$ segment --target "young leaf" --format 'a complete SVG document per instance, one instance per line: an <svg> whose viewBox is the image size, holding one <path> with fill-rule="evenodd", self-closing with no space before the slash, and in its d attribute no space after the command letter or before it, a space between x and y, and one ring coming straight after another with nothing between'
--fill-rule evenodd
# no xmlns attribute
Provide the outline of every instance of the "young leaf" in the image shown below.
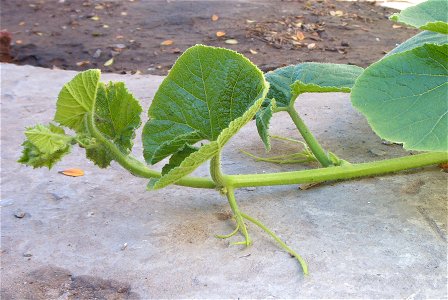
<svg viewBox="0 0 448 300"><path fill-rule="evenodd" d="M73 139L71 136L66 135L64 129L60 127L50 124L46 126L38 124L38 125L29 128L24 132L29 141L38 148L38 150L44 153L51 153L66 148L66 146L70 144Z"/></svg>
<svg viewBox="0 0 448 300"><path fill-rule="evenodd" d="M275 99L277 107L287 107L292 104L299 95L303 93L345 92L349 92L357 77L362 73L363 68L351 65L316 63L302 63L297 65L293 65L277 69L266 74L266 79L270 84L270 88L267 99ZM271 115L267 110L262 122L258 117L257 128L260 136L264 143L267 150L269 149L269 141L268 128Z"/></svg>
<svg viewBox="0 0 448 300"><path fill-rule="evenodd" d="M111 82L107 85L101 84L98 89L95 107L95 124L99 131L110 140L114 142L123 153L129 153L133 146L133 140L135 137L135 130L140 126L141 122L140 116L142 111L140 104L126 88L123 82Z"/></svg>
<svg viewBox="0 0 448 300"><path fill-rule="evenodd" d="M410 50L417 47L421 46L425 44L431 44L442 45L448 43L448 38L446 35L435 32L429 31L423 31L402 43L395 48L386 55L386 57L394 54Z"/></svg>
<svg viewBox="0 0 448 300"><path fill-rule="evenodd" d="M186 144L192 145L201 140L215 141L223 130L228 127L230 122L240 117L261 97L266 86L262 73L248 60L234 51L198 45L189 49L179 58L169 74L162 83L157 91L149 111L150 119L145 126L143 132L144 155L147 162L153 164L178 151Z"/></svg>
<svg viewBox="0 0 448 300"><path fill-rule="evenodd" d="M100 71L95 69L82 72L75 76L70 82L65 85L59 94L57 104L57 108L54 120L60 124L70 128L81 133L84 125L84 118L86 114L92 111L96 96L100 77Z"/></svg>
<svg viewBox="0 0 448 300"><path fill-rule="evenodd" d="M195 169L201 164L218 153L229 139L245 124L252 119L263 101L268 89L268 85L264 79L262 72L243 56L230 50L198 45L189 49L179 58L169 74L162 83L155 96L149 111L150 119L145 126L143 132L144 155L147 162L153 164L170 155L178 152L187 145L192 145L201 140L208 140L212 142L205 145L185 158L179 166L172 169L159 180L152 182L154 189L159 188L175 182Z"/></svg>
<svg viewBox="0 0 448 300"><path fill-rule="evenodd" d="M48 125L49 126L39 125L28 128L25 133L27 140L21 145L23 146L22 155L18 162L25 164L34 168L42 167L46 167L50 168L64 156L70 152L71 145L73 138L65 134L63 129L52 124Z"/></svg>
<svg viewBox="0 0 448 300"><path fill-rule="evenodd" d="M92 139L91 134L85 125L86 118L93 114L94 125L103 136L113 142L124 154L128 154L132 148L135 135L135 131L141 124L140 116L142 109L137 101L121 82L115 83L111 82L107 85L100 83L100 70L88 70L77 75L68 83L64 86L59 95L55 117L55 121L76 131L81 139L79 141L82 146L87 146L81 142L91 140L86 148L86 156L94 162L97 166L104 168L108 166L113 159L110 149Z"/></svg>
<svg viewBox="0 0 448 300"><path fill-rule="evenodd" d="M428 0L415 6L410 7L398 13L393 14L390 19L394 21L404 23L411 26L418 28L422 30L427 30L441 33L448 34L448 2L445 0Z"/></svg>
<svg viewBox="0 0 448 300"><path fill-rule="evenodd" d="M403 143L405 148L409 150L436 151L448 151L447 135L448 121L448 45L438 45L426 44L422 46L386 57L366 69L356 82L351 95L352 103L360 112L364 114L374 131L382 138L394 142Z"/></svg>

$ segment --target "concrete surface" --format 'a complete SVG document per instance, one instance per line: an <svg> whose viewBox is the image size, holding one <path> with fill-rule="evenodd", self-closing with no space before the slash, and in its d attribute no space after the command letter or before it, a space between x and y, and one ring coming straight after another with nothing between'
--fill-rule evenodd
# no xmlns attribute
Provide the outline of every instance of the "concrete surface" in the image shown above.
<svg viewBox="0 0 448 300"><path fill-rule="evenodd" d="M221 220L229 207L224 198L214 191L172 187L154 192L145 192L146 180L133 177L115 164L108 170L100 170L84 158L83 150L78 148L52 170L40 169L34 170L16 163L20 153L24 127L40 122L47 123L54 114L56 97L62 85L73 77L76 72L1 65L1 168L1 228L1 267L2 299L130 299L175 298L388 298L447 298L447 175L434 166L389 176L326 184L303 191L294 186L281 186L238 190L237 198L243 211L259 219L276 232L307 260L311 275L304 278L297 263L275 245L268 236L252 225L249 229L255 244L246 250L214 238L214 234L228 233L234 224L229 220ZM351 108L348 96L344 94L304 95L296 104L304 118L326 148L353 162L369 161L405 155L398 145L384 145L371 131L363 118ZM252 122L228 144L224 157L224 170L228 173L270 172L308 167L294 165L282 166L255 162L239 152L240 148L261 155L265 154ZM123 80L147 108L162 77L150 76L128 76L105 74L102 80ZM294 127L286 115L277 114L273 122L273 133L291 137L298 137ZM73 167L83 168L87 174L83 177L73 178L60 175L57 171ZM285 153L294 149L292 145L274 142L272 154ZM141 158L141 145L139 137L134 152ZM206 166L197 170L196 175L207 175Z"/></svg>

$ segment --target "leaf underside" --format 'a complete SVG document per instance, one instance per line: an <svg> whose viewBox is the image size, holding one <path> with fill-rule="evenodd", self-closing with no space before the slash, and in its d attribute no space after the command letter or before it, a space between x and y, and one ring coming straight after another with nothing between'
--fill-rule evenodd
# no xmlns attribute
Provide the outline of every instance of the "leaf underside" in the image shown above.
<svg viewBox="0 0 448 300"><path fill-rule="evenodd" d="M395 48L386 55L386 57L394 54L404 52L423 45L426 44L431 44L442 45L448 43L448 39L447 35L441 34L436 32L428 31L423 31L407 40Z"/></svg>
<svg viewBox="0 0 448 300"><path fill-rule="evenodd" d="M375 132L382 138L393 142L402 143L407 150L435 151L448 151L447 135L448 121L447 117L448 109L448 45L438 45L426 44L414 49L389 56L370 66L365 71L358 79L352 91L351 97L353 105L364 115Z"/></svg>
<svg viewBox="0 0 448 300"><path fill-rule="evenodd" d="M349 92L357 77L362 73L363 68L351 65L318 63L301 63L301 64L289 66L275 70L266 74L266 79L270 84L270 88L267 99L275 99L277 107L287 107L291 105L300 94L307 93L342 92ZM263 113L257 114L257 129L267 151L269 151L270 145L268 132L270 119L272 115L269 110L263 109Z"/></svg>
<svg viewBox="0 0 448 300"><path fill-rule="evenodd" d="M149 188L159 188L175 182L195 169L201 164L218 153L229 139L245 124L252 119L265 97L268 87L261 71L240 54L230 50L198 45L187 50L176 62L169 74L160 86L149 109L150 120L146 124L143 131L144 157L149 164L157 163L164 158L182 151L187 145L191 146L200 141L205 140L211 141L185 157L179 154L184 160L176 167L172 168L160 179L151 181Z"/></svg>
<svg viewBox="0 0 448 300"><path fill-rule="evenodd" d="M448 1L444 0L429 0L414 6L410 7L402 11L391 16L391 20L398 22L404 23L411 26L418 28L422 30L427 30L441 33L448 34Z"/></svg>

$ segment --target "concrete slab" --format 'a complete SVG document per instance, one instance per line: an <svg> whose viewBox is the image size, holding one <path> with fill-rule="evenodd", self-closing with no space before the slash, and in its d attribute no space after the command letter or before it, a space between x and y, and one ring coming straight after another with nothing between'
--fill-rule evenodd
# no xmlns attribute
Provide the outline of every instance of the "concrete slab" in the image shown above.
<svg viewBox="0 0 448 300"><path fill-rule="evenodd" d="M51 70L2 64L1 69L1 181L1 250L2 299L93 299L215 298L447 298L447 175L434 166L389 176L326 184L302 192L295 185L238 190L237 196L242 210L259 219L276 232L308 261L311 275L304 278L297 263L275 245L272 240L257 228L249 226L255 244L245 250L214 238L214 234L227 233L232 229L232 221L222 220L222 212L229 209L225 199L214 191L172 187L154 192L145 192L146 180L132 177L115 164L108 170L101 170L85 159L83 149L77 149L52 170L27 168L16 163L20 153L24 127L40 122L47 123L54 114L56 97L62 85L73 77L76 72ZM353 162L368 161L406 155L398 145L384 145L372 132L363 118L351 107L348 96L343 94L304 95L296 104L304 118L326 148ZM294 165L281 166L255 162L239 152L240 148L262 156L264 151L253 124L249 124L227 146L224 157L224 171L228 173L270 172L311 167ZM155 90L163 78L154 76L129 76L105 74L103 80L124 80L132 92L148 107ZM296 138L298 133L286 115L277 114L273 122L273 133ZM72 178L61 175L56 171L78 166L86 171L85 177ZM285 153L295 149L290 145L275 141L272 153ZM141 157L141 142L137 137L135 154ZM207 166L196 171L196 175L207 176ZM14 215L20 211L26 214L22 219Z"/></svg>

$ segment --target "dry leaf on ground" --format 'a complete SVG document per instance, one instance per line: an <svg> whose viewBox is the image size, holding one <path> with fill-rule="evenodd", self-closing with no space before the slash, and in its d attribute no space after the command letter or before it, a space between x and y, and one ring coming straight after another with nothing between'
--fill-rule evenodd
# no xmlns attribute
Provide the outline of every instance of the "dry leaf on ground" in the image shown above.
<svg viewBox="0 0 448 300"><path fill-rule="evenodd" d="M160 45L164 46L168 46L173 44L174 43L173 40L167 40L163 41Z"/></svg>
<svg viewBox="0 0 448 300"><path fill-rule="evenodd" d="M61 171L58 173L65 175L65 176L76 177L84 176L84 171L82 169L74 168L70 168L72 169L67 169L63 171Z"/></svg>

